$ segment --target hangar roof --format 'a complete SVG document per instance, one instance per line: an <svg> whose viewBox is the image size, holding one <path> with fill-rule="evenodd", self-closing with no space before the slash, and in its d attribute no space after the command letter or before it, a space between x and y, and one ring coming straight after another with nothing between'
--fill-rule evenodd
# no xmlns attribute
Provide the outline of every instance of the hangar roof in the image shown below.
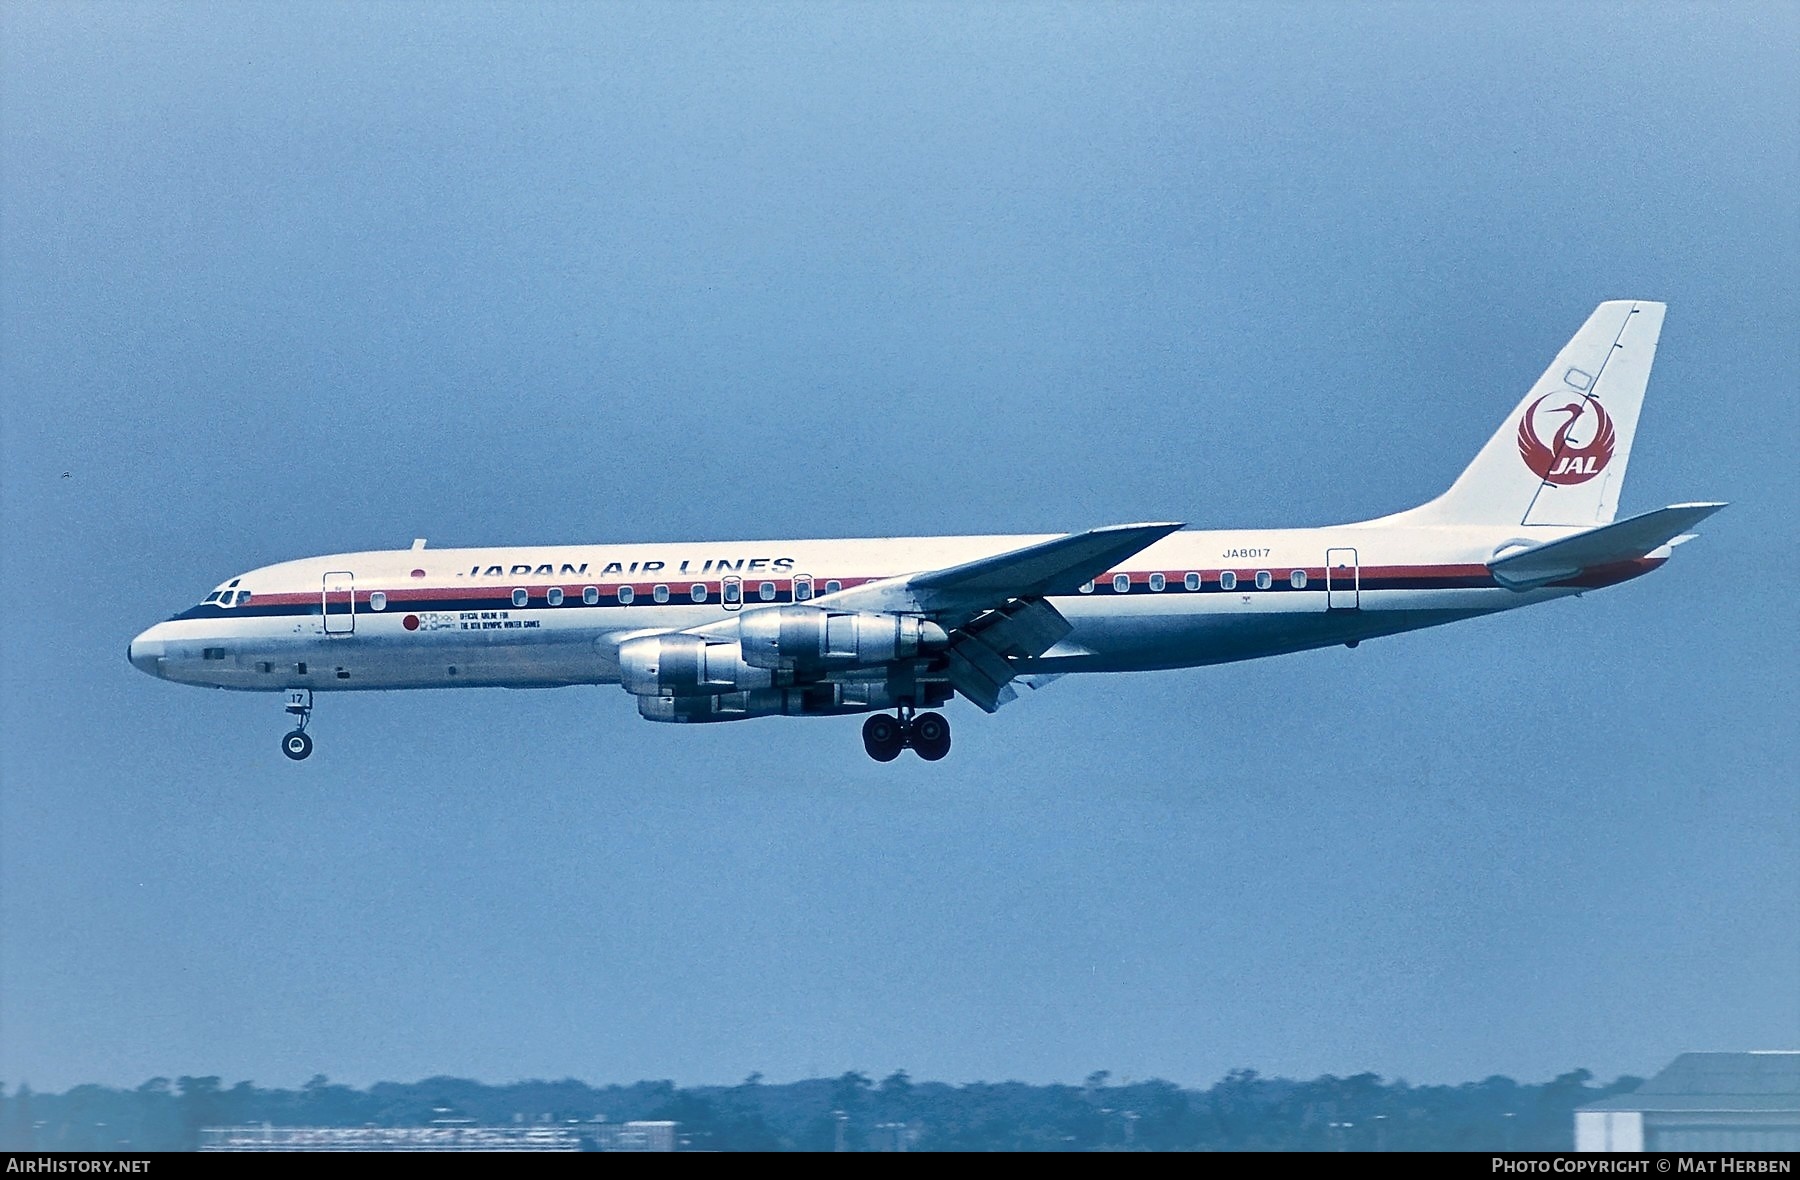
<svg viewBox="0 0 1800 1180"><path fill-rule="evenodd" d="M1727 1112L1800 1112L1800 1051L1759 1051L1755 1052L1698 1052L1682 1054L1634 1093L1617 1096L1579 1108L1588 1111Z"/></svg>

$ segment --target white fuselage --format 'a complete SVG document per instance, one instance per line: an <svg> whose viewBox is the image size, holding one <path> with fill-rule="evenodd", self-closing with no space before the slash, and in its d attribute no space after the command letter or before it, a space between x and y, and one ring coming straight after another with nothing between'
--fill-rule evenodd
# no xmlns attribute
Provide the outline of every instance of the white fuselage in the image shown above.
<svg viewBox="0 0 1800 1180"><path fill-rule="evenodd" d="M1145 671L1224 663L1342 644L1543 602L1633 578L1656 567L1723 503L1689 501L1618 520L1616 510L1665 309L1647 300L1601 302L1451 486L1426 504L1380 519L1316 529L1188 531L1174 522L1107 524L1068 534L428 550L422 540L407 550L341 554L268 566L233 579L195 606L139 635L127 652L135 667L172 681L243 690L285 690L298 727L282 739L287 758L305 760L314 746L306 730L315 691L619 683L651 722L702 723L781 715L865 715L862 740L871 759L890 762L906 748L933 762L950 751L949 721L932 710L958 695L990 714L1017 695L1011 684L1069 672Z"/></svg>
<svg viewBox="0 0 1800 1180"><path fill-rule="evenodd" d="M683 631L772 604L812 601L829 606L831 593L912 571L947 567L1050 540L1049 536L962 537L394 550L341 554L265 566L234 578L203 603L145 631L129 647L133 665L170 681L243 690L340 690L486 686L537 687L618 682L617 639L638 632ZM1319 529L1186 531L1167 536L1077 592L1048 600L1074 627L1066 638L1020 669L1025 672L1101 672L1176 668L1234 661L1356 641L1541 602L1636 577L1662 563L1662 552L1525 591L1504 588L1486 563L1507 545L1540 544L1581 531L1574 527L1392 525L1376 521Z"/></svg>

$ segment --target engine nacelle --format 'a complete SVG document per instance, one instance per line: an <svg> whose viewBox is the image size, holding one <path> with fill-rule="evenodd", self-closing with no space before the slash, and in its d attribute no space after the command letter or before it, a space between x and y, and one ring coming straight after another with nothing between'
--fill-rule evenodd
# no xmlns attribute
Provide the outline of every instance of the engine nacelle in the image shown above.
<svg viewBox="0 0 1800 1180"><path fill-rule="evenodd" d="M845 612L817 606L791 605L744 613L738 625L743 661L754 667L807 674L835 669L878 666L937 650L949 643L947 633L937 623L914 616L872 612Z"/></svg>
<svg viewBox="0 0 1800 1180"><path fill-rule="evenodd" d="M739 643L686 634L659 634L628 640L620 646L618 656L623 688L643 698L702 697L722 693L772 688L792 678L779 677L769 669L750 666L743 660Z"/></svg>
<svg viewBox="0 0 1800 1180"><path fill-rule="evenodd" d="M639 714L652 721L679 723L719 722L775 715L813 716L854 714L898 707L904 699L919 708L936 708L948 702L954 694L950 685L943 682L917 682L909 676L873 681L828 682L798 687L758 689L704 696L639 696Z"/></svg>

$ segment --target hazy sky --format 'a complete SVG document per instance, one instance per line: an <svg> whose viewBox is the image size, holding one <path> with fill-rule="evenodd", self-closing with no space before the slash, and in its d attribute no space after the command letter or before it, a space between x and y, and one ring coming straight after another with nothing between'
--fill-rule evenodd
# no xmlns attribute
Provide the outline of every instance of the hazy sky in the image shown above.
<svg viewBox="0 0 1800 1180"><path fill-rule="evenodd" d="M1289 1075L1370 1071L1419 1082L1654 1071L1680 1050L1800 1048L1800 633L1796 621L1800 336L1800 4L1048 5L37 4L0 4L0 428L5 601L0 802L0 1081L43 1089L189 1073L274 1085L455 1075L712 1082L901 1069L931 1080L1078 1081L1091 1070L1205 1085L1236 1066ZM1066 530L1161 518L1207 527L1322 524L1399 510L1446 487L1598 301L1657 298L1671 305L1621 507L1734 501L1659 574L1585 599L1363 645L1203 671L1063 680L989 718L959 701L950 760L870 763L852 718L655 727L618 688L322 696L307 764L280 756L281 697L202 691L149 679L125 662L128 638L241 570L296 556L383 547Z"/></svg>

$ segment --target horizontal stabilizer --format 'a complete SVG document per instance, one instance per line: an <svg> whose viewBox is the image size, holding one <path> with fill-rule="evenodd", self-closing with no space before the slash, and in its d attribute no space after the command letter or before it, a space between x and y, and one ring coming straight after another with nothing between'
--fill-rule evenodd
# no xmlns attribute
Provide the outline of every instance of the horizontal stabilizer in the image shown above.
<svg viewBox="0 0 1800 1180"><path fill-rule="evenodd" d="M1548 543L1512 552L1487 563L1496 580L1510 589L1526 590L1578 574L1586 569L1641 558L1688 532L1693 526L1727 506L1723 503L1695 503L1670 506Z"/></svg>

